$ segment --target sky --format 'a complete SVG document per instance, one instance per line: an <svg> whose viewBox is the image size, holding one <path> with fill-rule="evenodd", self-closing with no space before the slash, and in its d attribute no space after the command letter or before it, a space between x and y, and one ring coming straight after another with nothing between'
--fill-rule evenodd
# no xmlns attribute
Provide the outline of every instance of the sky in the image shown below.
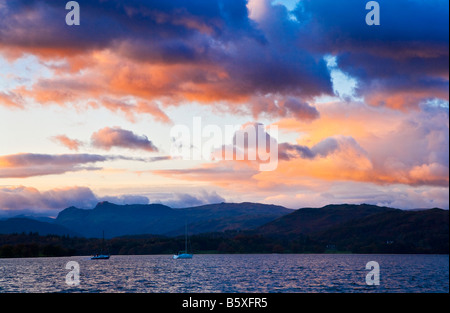
<svg viewBox="0 0 450 313"><path fill-rule="evenodd" d="M29 214L55 217L65 207L93 208L98 201L109 201L120 204L141 203L163 203L174 208L222 202L256 202L282 205L289 208L318 207L333 203L367 203L405 209L449 207L449 1L380 0L380 25L366 25L366 1L300 0L138 0L80 0L80 25L66 25L66 1L0 0L0 217ZM263 171L262 145L238 142L239 134L252 132L270 147L270 157L276 166ZM186 130L183 136L174 135L174 129L181 125ZM188 158L175 154L181 149L187 149ZM232 159L222 158L230 146ZM238 158L238 151L244 151L244 160ZM250 151L256 151L257 158L252 160Z"/></svg>

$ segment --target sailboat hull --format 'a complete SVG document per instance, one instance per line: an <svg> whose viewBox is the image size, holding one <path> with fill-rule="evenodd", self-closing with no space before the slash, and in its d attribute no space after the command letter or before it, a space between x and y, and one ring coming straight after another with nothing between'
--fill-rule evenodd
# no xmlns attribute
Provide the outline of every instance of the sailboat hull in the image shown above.
<svg viewBox="0 0 450 313"><path fill-rule="evenodd" d="M193 255L191 254L183 253L185 254L181 254L175 255L174 254L173 259L192 259Z"/></svg>
<svg viewBox="0 0 450 313"><path fill-rule="evenodd" d="M97 256L92 256L91 259L92 260L104 259L108 259L111 257L108 255L95 255Z"/></svg>

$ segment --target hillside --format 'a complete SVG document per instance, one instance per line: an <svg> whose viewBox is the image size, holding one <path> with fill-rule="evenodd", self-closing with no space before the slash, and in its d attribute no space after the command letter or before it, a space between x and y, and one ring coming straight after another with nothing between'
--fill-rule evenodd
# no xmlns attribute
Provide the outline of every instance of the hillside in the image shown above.
<svg viewBox="0 0 450 313"><path fill-rule="evenodd" d="M287 215L281 217L260 227L256 230L259 234L266 235L297 235L301 234L306 235L323 231L331 227L339 225L352 220L372 215L378 213L395 211L395 209L364 204L358 205L341 204L337 205L330 205L320 208L305 208L299 209Z"/></svg>
<svg viewBox="0 0 450 313"><path fill-rule="evenodd" d="M0 221L0 234L25 233L38 233L41 235L62 235L79 236L78 233L63 226L52 223L45 222L39 221L33 219L25 218L11 218L9 219Z"/></svg>
<svg viewBox="0 0 450 313"><path fill-rule="evenodd" d="M85 237L101 237L104 230L106 238L129 234L138 234L147 233L160 234L167 231L167 224L174 223L179 227L183 221L177 221L177 213L172 209L166 206L158 204L144 205L118 205L107 202L102 202L92 209L80 209L73 207L68 208L60 212L57 217L55 223L76 231Z"/></svg>
<svg viewBox="0 0 450 313"><path fill-rule="evenodd" d="M181 209L188 222L190 234L199 234L209 232L219 232L237 230L247 230L255 228L270 222L279 217L291 213L293 210L285 208L281 206L246 202L244 203L223 203L206 205ZM177 235L184 234L184 225L182 227L166 233L166 235Z"/></svg>
<svg viewBox="0 0 450 313"><path fill-rule="evenodd" d="M228 230L244 230L260 226L292 211L280 206L250 203L225 203L178 209L174 209L160 204L140 205L118 205L107 202L100 202L95 208L87 210L73 207L68 208L59 213L56 220L57 224L73 230L87 237L100 237L103 230L107 238L125 235L145 234L166 235L174 236L184 233L185 223L188 224L189 233L194 234L208 232L218 232Z"/></svg>
<svg viewBox="0 0 450 313"><path fill-rule="evenodd" d="M429 209L431 210L413 211L405 211L397 210L382 212L362 218L358 218L340 225L334 226L326 230L316 234L315 238L324 243L335 245L337 249L359 253L407 253L411 251L415 251L415 253L449 253L449 211L438 209Z"/></svg>

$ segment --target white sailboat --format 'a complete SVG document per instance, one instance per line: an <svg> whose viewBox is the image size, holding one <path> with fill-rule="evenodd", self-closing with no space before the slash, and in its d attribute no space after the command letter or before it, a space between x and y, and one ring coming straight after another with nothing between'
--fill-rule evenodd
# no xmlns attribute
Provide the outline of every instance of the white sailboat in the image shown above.
<svg viewBox="0 0 450 313"><path fill-rule="evenodd" d="M184 251L180 251L177 255L173 255L173 259L192 259L193 255L193 254L188 253L188 246L187 229L187 223L186 221L185 228L185 249Z"/></svg>

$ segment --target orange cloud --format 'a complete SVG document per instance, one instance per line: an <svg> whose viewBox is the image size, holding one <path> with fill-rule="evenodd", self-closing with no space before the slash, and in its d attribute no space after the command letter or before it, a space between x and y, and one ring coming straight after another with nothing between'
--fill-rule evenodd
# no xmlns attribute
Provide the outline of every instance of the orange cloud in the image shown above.
<svg viewBox="0 0 450 313"><path fill-rule="evenodd" d="M60 135L52 137L52 139L71 150L78 151L79 149L83 144L81 141L73 139L68 138L66 135Z"/></svg>
<svg viewBox="0 0 450 313"><path fill-rule="evenodd" d="M437 164L425 165L408 169L399 169L392 171L381 168L375 168L368 156L364 154L356 147L342 145L339 150L325 157L317 157L313 159L303 158L290 159L289 161L280 160L276 170L260 172L256 162L242 161L223 161L205 164L198 168L178 170L162 170L152 171L156 174L177 179L211 184L237 191L244 190L257 192L286 191L293 188L305 187L314 188L338 182L352 182L371 183L381 185L401 184L413 186L449 186L448 167Z"/></svg>
<svg viewBox="0 0 450 313"><path fill-rule="evenodd" d="M194 64L184 63L145 62L125 57L109 49L92 51L55 60L61 61L47 65L53 72L53 77L39 78L30 86L19 86L3 97L6 104L24 107L25 101L31 101L44 105L75 106L79 108L88 107L103 107L111 111L122 113L131 121L135 121L140 114L151 115L155 120L169 124L170 119L164 111L164 107L175 106L192 101L206 105L215 104L214 109L239 114L250 114L257 117L263 114L274 116L293 116L300 120L316 120L320 115L317 109L308 103L292 97L278 96L265 99L252 95L251 81L238 85L228 69L221 64L205 63Z"/></svg>
<svg viewBox="0 0 450 313"><path fill-rule="evenodd" d="M50 78L42 78L36 81L30 87L20 86L7 93L0 93L0 103L10 106L24 107L25 100L31 100L42 105L56 104L61 106L74 105L78 107L103 107L114 112L120 112L126 115L128 119L134 121L139 114L147 114L164 123L170 122L170 118L165 114L161 106L177 105L186 101L197 101L202 103L234 101L240 102L248 99L248 95L234 92L228 86L231 80L227 73L219 66L212 65L168 64L156 64L144 63L124 58L107 50L103 50L73 57L67 56L63 64L49 66L54 70L54 76Z"/></svg>
<svg viewBox="0 0 450 313"><path fill-rule="evenodd" d="M322 117L305 123L294 119L284 119L274 124L278 126L280 131L294 132L300 135L296 144L288 143L279 143L278 167L273 171L259 172L256 162L242 161L224 161L216 163L208 163L198 168L168 171L160 170L157 174L170 176L178 179L212 183L237 189L243 185L253 190L263 189L270 190L283 186L287 188L301 186L313 180L333 183L347 181L386 185L400 184L412 186L433 186L448 187L449 182L448 169L448 112L439 109L420 112L412 111L407 114L385 108L376 108L358 103L337 103L318 104ZM236 177L227 174L235 172Z"/></svg>
<svg viewBox="0 0 450 313"><path fill-rule="evenodd" d="M307 122L293 118L284 118L272 124L279 126L280 131L295 132L302 135L297 140L297 144L313 145L319 142L325 138L331 137L336 135L351 136L364 147L366 147L366 141L370 141L377 138L384 138L391 130L395 132L402 120L408 117L401 113L381 108L372 108L362 103L354 102L349 103L338 101L325 103L315 105L321 113L320 119L311 120Z"/></svg>
<svg viewBox="0 0 450 313"><path fill-rule="evenodd" d="M7 106L5 107L19 108L23 108L23 100L21 96L15 93L11 92L0 92L0 105Z"/></svg>
<svg viewBox="0 0 450 313"><path fill-rule="evenodd" d="M418 184L432 184L444 186L448 186L449 182L449 175L448 177L449 169L448 167L438 163L432 163L430 164L425 164L418 166L416 166L409 171L409 177L414 180Z"/></svg>
<svg viewBox="0 0 450 313"><path fill-rule="evenodd" d="M375 106L385 106L392 109L407 111L413 109L419 110L419 104L429 99L437 98L448 101L449 99L449 95L448 90L440 89L436 88L434 91L430 86L426 89L390 90L383 90L372 92L367 92L365 96L365 101L369 104Z"/></svg>

